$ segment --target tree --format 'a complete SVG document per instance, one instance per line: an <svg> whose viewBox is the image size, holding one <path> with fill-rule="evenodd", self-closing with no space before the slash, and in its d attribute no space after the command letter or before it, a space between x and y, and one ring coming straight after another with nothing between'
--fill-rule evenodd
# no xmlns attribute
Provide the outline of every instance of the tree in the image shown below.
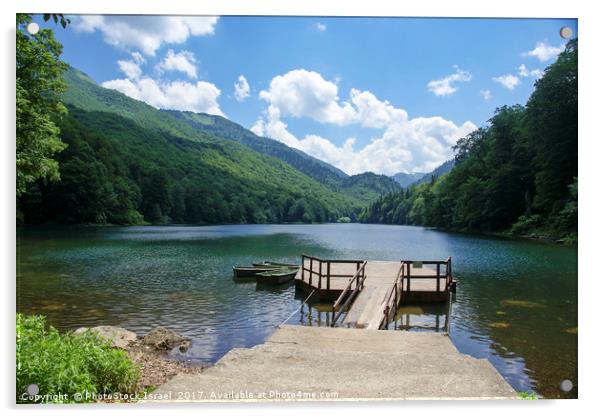
<svg viewBox="0 0 602 418"><path fill-rule="evenodd" d="M59 179L59 164L51 157L66 147L59 137L60 132L55 121L67 112L60 100L60 95L67 87L61 75L68 66L60 60L62 45L55 40L51 29L43 29L34 35L27 34L25 27L33 20L28 14L17 14L16 51L16 168L17 174L16 193L19 198L26 190L28 185L38 179L51 180ZM61 23L68 21L62 17ZM57 21L59 15L54 15Z"/></svg>
<svg viewBox="0 0 602 418"><path fill-rule="evenodd" d="M577 119L578 47L577 40L572 40L567 45L565 51L560 54L556 62L547 68L545 75L536 84L536 89L528 101L526 119L528 132L532 146L535 150L534 162L536 167L534 207L545 214L554 214L562 210L569 199L568 187L577 175Z"/></svg>

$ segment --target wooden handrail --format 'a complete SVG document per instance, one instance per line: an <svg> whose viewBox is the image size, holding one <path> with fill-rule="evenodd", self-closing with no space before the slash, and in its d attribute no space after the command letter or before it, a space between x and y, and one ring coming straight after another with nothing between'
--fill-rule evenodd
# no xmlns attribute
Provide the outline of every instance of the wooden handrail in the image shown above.
<svg viewBox="0 0 602 418"><path fill-rule="evenodd" d="M365 272L365 268L367 264L367 261L363 261L361 265L357 270L353 277L349 281L345 288L334 303L333 306L333 311L334 315L331 325L333 328L344 311L362 288L366 277ZM355 286L352 291L351 287L355 281Z"/></svg>
<svg viewBox="0 0 602 418"><path fill-rule="evenodd" d="M385 328L390 321L391 315L393 312L393 316L396 314L397 308L400 304L403 293L403 283L405 279L405 263L401 260L401 265L393 285L391 289L387 292L387 296L385 298L383 313L383 319L379 325L379 329Z"/></svg>
<svg viewBox="0 0 602 418"><path fill-rule="evenodd" d="M331 274L331 264L356 264L357 268L356 271L364 260L345 260L323 259L316 257L303 254L301 256L301 277L304 282L307 274L309 275L308 282L310 286L314 285L314 281L317 276L317 281L318 289L327 288L325 289L330 290L331 284L331 278L351 278L354 276L350 274ZM309 266L306 266L306 260L309 260ZM322 280L324 277L326 280Z"/></svg>

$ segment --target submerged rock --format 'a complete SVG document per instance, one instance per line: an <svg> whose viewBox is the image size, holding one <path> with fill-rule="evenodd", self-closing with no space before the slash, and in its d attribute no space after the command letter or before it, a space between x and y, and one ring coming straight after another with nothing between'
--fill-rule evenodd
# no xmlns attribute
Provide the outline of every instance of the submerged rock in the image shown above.
<svg viewBox="0 0 602 418"><path fill-rule="evenodd" d="M524 308L542 308L545 306L544 305L538 302L537 302L522 300L506 299L501 302L504 306L508 306Z"/></svg>
<svg viewBox="0 0 602 418"><path fill-rule="evenodd" d="M149 332L149 333L142 338L142 343L160 351L169 351L175 347L179 346L180 351L183 352L187 351L190 345L190 339L180 335L164 327L157 327Z"/></svg>
<svg viewBox="0 0 602 418"><path fill-rule="evenodd" d="M95 332L101 336L109 340L114 348L118 348L125 349L130 344L135 341L136 341L137 337L136 333L123 328L112 326L95 326L97 327L89 328L83 327L76 330L74 334L78 335L83 333L89 330Z"/></svg>

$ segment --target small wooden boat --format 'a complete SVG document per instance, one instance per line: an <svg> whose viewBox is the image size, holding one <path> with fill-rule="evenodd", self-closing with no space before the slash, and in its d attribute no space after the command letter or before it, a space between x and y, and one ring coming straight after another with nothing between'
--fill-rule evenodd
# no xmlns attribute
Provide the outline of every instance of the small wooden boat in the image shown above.
<svg viewBox="0 0 602 418"><path fill-rule="evenodd" d="M281 267L275 266L234 266L233 269L234 278L249 277L255 277L257 274L272 271L281 269Z"/></svg>
<svg viewBox="0 0 602 418"><path fill-rule="evenodd" d="M259 267L266 266L275 266L282 267L297 268L301 267L299 265L295 264L282 263L270 261L264 261L260 263L253 263L253 266Z"/></svg>
<svg viewBox="0 0 602 418"><path fill-rule="evenodd" d="M258 283L266 284L270 284L274 285L286 283L293 280L298 271L298 268L282 268L282 269L271 271L267 271L262 273L258 273L256 276Z"/></svg>

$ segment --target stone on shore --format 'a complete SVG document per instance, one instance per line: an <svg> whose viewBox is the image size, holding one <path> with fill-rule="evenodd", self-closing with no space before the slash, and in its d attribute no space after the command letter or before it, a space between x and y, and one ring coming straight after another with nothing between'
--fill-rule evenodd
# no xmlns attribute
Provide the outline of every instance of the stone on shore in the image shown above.
<svg viewBox="0 0 602 418"><path fill-rule="evenodd" d="M95 326L97 327L89 328L83 327L76 330L74 334L78 335L90 330L109 340L114 348L126 349L131 343L135 342L137 338L137 334L126 329L114 326Z"/></svg>
<svg viewBox="0 0 602 418"><path fill-rule="evenodd" d="M169 351L178 346L182 352L186 351L190 344L190 339L182 336L164 327L157 327L149 332L149 333L142 338L142 343L147 346L149 346L159 351Z"/></svg>

